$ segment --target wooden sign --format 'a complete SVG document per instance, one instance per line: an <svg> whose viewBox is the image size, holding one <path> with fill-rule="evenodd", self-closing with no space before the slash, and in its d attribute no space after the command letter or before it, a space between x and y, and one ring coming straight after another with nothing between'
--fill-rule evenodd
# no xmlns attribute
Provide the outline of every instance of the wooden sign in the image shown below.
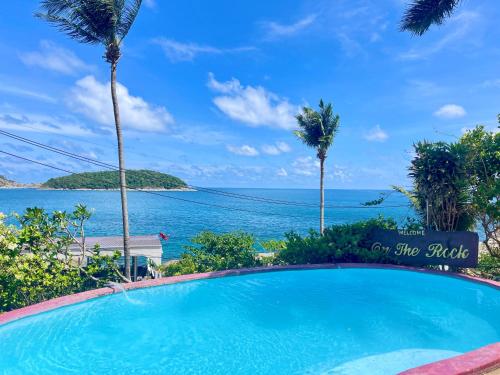
<svg viewBox="0 0 500 375"><path fill-rule="evenodd" d="M384 253L403 264L414 265L446 265L465 268L470 267L476 267L478 262L478 252L479 238L477 233L471 232L452 232L422 231L389 230L375 229L371 232L370 241L370 247L372 251L379 251Z"/></svg>

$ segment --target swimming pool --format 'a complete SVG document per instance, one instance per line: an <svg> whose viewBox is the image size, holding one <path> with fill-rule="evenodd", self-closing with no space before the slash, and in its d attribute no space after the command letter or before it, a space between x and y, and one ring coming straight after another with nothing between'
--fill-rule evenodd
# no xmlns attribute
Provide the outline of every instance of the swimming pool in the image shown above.
<svg viewBox="0 0 500 375"><path fill-rule="evenodd" d="M389 374L460 354L500 340L500 291L491 287L449 277L397 270L361 269L328 269L273 272L195 281L129 291L128 295L114 294L32 316L0 326L0 374L45 374L78 373L94 374L151 373L181 374L192 373L225 374L360 374Z"/></svg>

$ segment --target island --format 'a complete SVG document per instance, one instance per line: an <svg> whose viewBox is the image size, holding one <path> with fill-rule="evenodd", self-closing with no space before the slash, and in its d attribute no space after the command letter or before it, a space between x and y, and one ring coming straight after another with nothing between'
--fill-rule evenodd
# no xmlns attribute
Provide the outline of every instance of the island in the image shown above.
<svg viewBox="0 0 500 375"><path fill-rule="evenodd" d="M50 179L41 185L41 189L74 190L114 190L119 189L119 171L99 171L97 172L89 172L77 173L65 176ZM150 170L127 170L126 174L127 186L130 189L147 190L192 190L182 179L168 174Z"/></svg>
<svg viewBox="0 0 500 375"><path fill-rule="evenodd" d="M37 184L25 184L21 183L11 180L6 177L2 175L0 175L0 188L10 189L21 188L35 188L40 186Z"/></svg>

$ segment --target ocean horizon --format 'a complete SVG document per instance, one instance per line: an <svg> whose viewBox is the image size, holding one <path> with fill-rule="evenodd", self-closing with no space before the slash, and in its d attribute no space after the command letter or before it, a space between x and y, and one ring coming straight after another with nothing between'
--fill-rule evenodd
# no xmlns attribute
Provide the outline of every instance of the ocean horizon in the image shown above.
<svg viewBox="0 0 500 375"><path fill-rule="evenodd" d="M212 192L202 191L160 191L160 195L137 191L128 191L130 230L131 235L156 235L162 232L170 235L170 239L163 243L163 260L177 258L194 235L205 230L221 233L235 231L243 231L253 234L258 241L283 238L285 233L293 230L304 235L312 228L317 230L319 221L319 190L298 188L241 188L211 187ZM0 189L0 212L7 214L14 212L21 213L28 207L39 207L51 212L58 210L71 211L76 204L83 203L94 213L86 226L86 235L91 236L116 236L122 234L120 197L118 191L17 189ZM391 190L369 189L326 189L325 194L325 225L350 223L379 216L390 217L402 224L408 216L414 216L414 212L405 196L397 193L392 194L378 207L363 207L362 203L379 198L380 194ZM234 198L244 196L245 199ZM282 202L277 204L268 202Z"/></svg>

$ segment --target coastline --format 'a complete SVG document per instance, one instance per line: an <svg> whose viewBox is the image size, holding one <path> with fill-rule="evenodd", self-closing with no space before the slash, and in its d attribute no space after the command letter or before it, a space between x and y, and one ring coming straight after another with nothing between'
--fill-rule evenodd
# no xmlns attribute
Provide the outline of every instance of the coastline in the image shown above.
<svg viewBox="0 0 500 375"><path fill-rule="evenodd" d="M73 189L69 188L50 188L40 187L36 190L55 191L120 191L120 188L107 189L99 188L95 189L91 188L77 188ZM148 187L146 188L137 188L132 189L128 188L127 191L163 191L184 192L193 192L197 190L189 188L160 188Z"/></svg>
<svg viewBox="0 0 500 375"><path fill-rule="evenodd" d="M43 191L120 191L120 188L111 189L107 189L77 188L73 189L67 188L49 188L38 186L1 186L0 190L5 189L3 190L26 189L31 189ZM163 191L180 192L194 192L198 190L189 188L174 188L170 189L166 188L158 188L148 187L149 188L126 189L129 191L160 191L165 192Z"/></svg>

